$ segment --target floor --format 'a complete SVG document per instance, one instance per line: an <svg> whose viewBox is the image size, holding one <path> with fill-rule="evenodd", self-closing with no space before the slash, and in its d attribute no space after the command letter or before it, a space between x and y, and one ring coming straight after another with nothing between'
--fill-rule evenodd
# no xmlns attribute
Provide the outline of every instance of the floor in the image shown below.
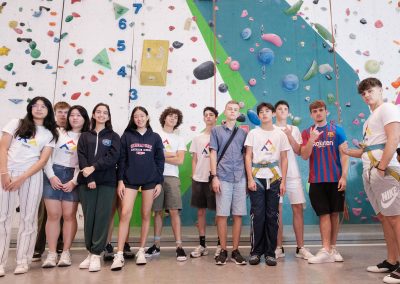
<svg viewBox="0 0 400 284"><path fill-rule="evenodd" d="M215 266L213 256L215 248L214 243L213 227L208 232L210 236L208 240L210 251L210 255L195 259L189 259L185 262L176 262L170 229L165 229L161 256L151 259L146 266L136 266L133 260L127 260L123 271L115 272L110 271L110 262L103 263L102 271L95 273L91 273L85 270L79 270L78 265L86 257L86 253L79 238L81 232L79 232L72 251L73 265L67 268L42 269L40 262L32 263L29 273L16 276L12 273L14 268L15 249L11 249L5 277L0 278L0 283L16 283L31 284L48 283L56 281L60 284L81 283L192 283L239 283L243 282L252 283L325 283L349 283L353 284L362 283L381 283L385 274L367 273L366 266L376 264L385 258L385 249L379 225L370 225L356 226L343 226L339 237L338 248L345 260L343 263L323 264L316 264L312 265L303 260L295 258L294 253L293 235L290 227L285 227L285 242L286 258L279 259L277 267L267 267L264 262L257 266L239 266L230 261L224 266ZM307 225L305 237L307 245L314 254L319 249L318 232L317 227ZM185 246L187 254L196 246L197 237L193 228L184 228ZM241 249L242 255L249 255L248 239L243 237ZM244 228L243 236L248 236L248 228ZM134 240L138 240L135 229L132 235ZM132 241L135 252L137 243Z"/></svg>

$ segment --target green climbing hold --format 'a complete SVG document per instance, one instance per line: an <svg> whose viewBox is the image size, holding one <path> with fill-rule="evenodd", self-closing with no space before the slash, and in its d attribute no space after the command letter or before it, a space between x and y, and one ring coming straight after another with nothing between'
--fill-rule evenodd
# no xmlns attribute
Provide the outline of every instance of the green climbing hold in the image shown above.
<svg viewBox="0 0 400 284"><path fill-rule="evenodd" d="M114 15L115 13L115 19L117 19L121 17L123 15L128 11L129 11L129 9L119 4L115 3L113 3Z"/></svg>
<svg viewBox="0 0 400 284"><path fill-rule="evenodd" d="M85 61L82 59L76 59L74 62L74 66L77 66L83 63Z"/></svg>
<svg viewBox="0 0 400 284"><path fill-rule="evenodd" d="M69 34L66 32L64 33L62 33L60 37L60 39L66 38L65 37Z"/></svg>
<svg viewBox="0 0 400 284"><path fill-rule="evenodd" d="M40 50L36 49L32 49L31 54L30 53L31 57L32 57L36 59L37 58L39 58L41 54Z"/></svg>
<svg viewBox="0 0 400 284"><path fill-rule="evenodd" d="M316 23L315 26L315 27L320 35L326 40L332 43L333 43L333 39L332 35L325 27L320 24Z"/></svg>
<svg viewBox="0 0 400 284"><path fill-rule="evenodd" d="M4 66L4 67L7 71L11 71L13 67L13 63L10 63Z"/></svg>
<svg viewBox="0 0 400 284"><path fill-rule="evenodd" d="M99 52L93 59L92 61L106 68L111 69L111 65L109 59L106 48L105 48Z"/></svg>
<svg viewBox="0 0 400 284"><path fill-rule="evenodd" d="M30 87L29 86L28 91L33 91L33 89L34 88Z"/></svg>
<svg viewBox="0 0 400 284"><path fill-rule="evenodd" d="M332 104L336 102L336 99L334 94L330 93L327 95L327 100L329 104Z"/></svg>
<svg viewBox="0 0 400 284"><path fill-rule="evenodd" d="M71 22L73 20L73 16L71 15L70 15L66 17L65 21L67 22Z"/></svg>
<svg viewBox="0 0 400 284"><path fill-rule="evenodd" d="M32 29L29 28L25 31L29 32L32 32Z"/></svg>
<svg viewBox="0 0 400 284"><path fill-rule="evenodd" d="M32 50L36 48L37 47L37 43L34 41L33 41L29 43L29 46Z"/></svg>
<svg viewBox="0 0 400 284"><path fill-rule="evenodd" d="M288 15L293 15L297 14L297 13L300 9L304 1L301 0L297 2L293 5L284 11L285 14Z"/></svg>
<svg viewBox="0 0 400 284"><path fill-rule="evenodd" d="M310 79L316 75L318 71L318 65L316 61L317 60L313 60L313 61L310 68L309 69L303 78L304 81L306 81Z"/></svg>

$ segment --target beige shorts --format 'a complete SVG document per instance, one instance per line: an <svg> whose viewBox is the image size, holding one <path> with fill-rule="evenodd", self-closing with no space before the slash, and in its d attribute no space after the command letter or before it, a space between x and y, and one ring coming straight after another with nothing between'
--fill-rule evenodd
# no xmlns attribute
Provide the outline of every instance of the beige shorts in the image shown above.
<svg viewBox="0 0 400 284"><path fill-rule="evenodd" d="M153 205L152 210L155 211L159 211L173 209L182 209L182 201L180 187L180 179L176 177L170 176L164 176L164 181L162 185L162 189L160 195L153 201Z"/></svg>

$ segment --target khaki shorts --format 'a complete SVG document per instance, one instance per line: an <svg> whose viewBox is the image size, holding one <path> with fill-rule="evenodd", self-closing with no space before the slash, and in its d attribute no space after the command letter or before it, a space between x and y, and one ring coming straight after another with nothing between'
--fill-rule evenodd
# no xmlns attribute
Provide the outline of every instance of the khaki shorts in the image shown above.
<svg viewBox="0 0 400 284"><path fill-rule="evenodd" d="M363 178L364 188L370 202L376 214L380 213L385 216L395 216L400 215L400 185L398 181L390 175L387 174L383 177L380 176L376 167L371 169L365 169L363 172ZM396 167L398 168L393 168L396 172L400 172L400 167Z"/></svg>
<svg viewBox="0 0 400 284"><path fill-rule="evenodd" d="M159 211L173 209L182 209L182 201L180 187L180 182L179 178L171 176L164 176L164 181L162 185L162 189L160 195L153 201L153 205L152 210L155 211Z"/></svg>

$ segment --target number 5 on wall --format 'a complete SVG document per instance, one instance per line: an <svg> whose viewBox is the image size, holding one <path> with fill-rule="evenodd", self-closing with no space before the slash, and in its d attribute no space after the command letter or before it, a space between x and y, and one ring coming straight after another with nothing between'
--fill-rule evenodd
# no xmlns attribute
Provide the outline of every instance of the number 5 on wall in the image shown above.
<svg viewBox="0 0 400 284"><path fill-rule="evenodd" d="M124 51L126 48L125 44L125 40L118 40L117 45L117 49L120 51Z"/></svg>

